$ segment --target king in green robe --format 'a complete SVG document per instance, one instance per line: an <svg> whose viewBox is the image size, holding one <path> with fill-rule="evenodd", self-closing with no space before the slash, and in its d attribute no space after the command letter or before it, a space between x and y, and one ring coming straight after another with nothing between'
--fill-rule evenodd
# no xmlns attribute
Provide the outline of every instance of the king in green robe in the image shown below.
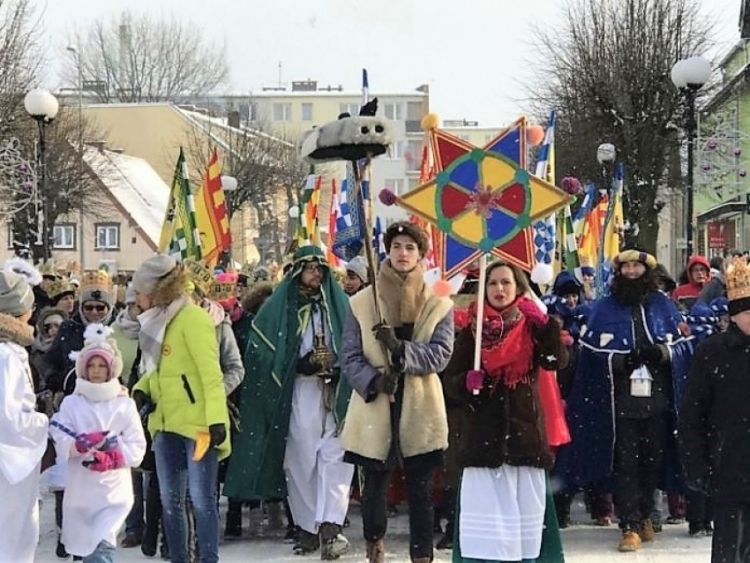
<svg viewBox="0 0 750 563"><path fill-rule="evenodd" d="M247 500L279 499L288 496L283 466L292 407L292 400L299 359L299 351L307 325L318 311L322 314L333 352L338 359L344 322L349 310L348 298L334 278L321 249L314 246L303 246L295 253L293 268L265 302L253 320L248 337L244 360L246 375L240 390L239 407L242 430L235 435L223 492L226 497ZM330 409L338 427L341 428L352 390L343 378L335 378L338 369L334 367L334 379L329 385ZM320 290L313 294L306 292L300 281L304 265L315 261L323 267L323 275Z"/></svg>

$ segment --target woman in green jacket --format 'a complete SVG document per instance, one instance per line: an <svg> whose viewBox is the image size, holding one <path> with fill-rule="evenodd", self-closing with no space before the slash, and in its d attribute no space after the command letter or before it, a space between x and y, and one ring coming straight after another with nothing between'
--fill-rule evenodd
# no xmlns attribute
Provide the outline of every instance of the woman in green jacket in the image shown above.
<svg viewBox="0 0 750 563"><path fill-rule="evenodd" d="M202 563L218 562L218 515L216 497L218 462L230 454L230 443L227 438L228 416L223 380L214 325L206 311L193 303L186 294L188 275L186 269L167 255L157 255L145 261L134 275L133 282L138 306L144 311L140 316L141 378L134 388L133 396L141 412L150 412L148 428L152 436L164 514L164 523L172 563L185 563L189 562L185 521L186 491L187 487L195 509L197 541Z"/></svg>

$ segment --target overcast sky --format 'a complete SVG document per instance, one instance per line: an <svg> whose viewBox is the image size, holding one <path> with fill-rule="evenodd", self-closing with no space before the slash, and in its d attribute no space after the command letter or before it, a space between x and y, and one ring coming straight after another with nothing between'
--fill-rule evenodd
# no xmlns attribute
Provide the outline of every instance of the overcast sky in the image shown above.
<svg viewBox="0 0 750 563"><path fill-rule="evenodd" d="M523 113L525 92L519 83L529 75L533 54L530 43L532 23L553 27L560 22L559 0L308 0L36 0L52 53L63 53L70 33L95 19L113 17L126 8L138 13L168 14L175 12L201 25L208 40L226 44L231 72L230 91L249 91L278 83L280 61L282 81L316 79L321 84L343 85L347 89L360 89L360 68L368 68L371 90L405 91L424 83L431 85L431 108L443 118L479 120L482 125L502 125ZM723 52L738 39L737 25L741 0L703 0L707 17L715 18ZM53 72L48 87L55 88L63 85L54 73L57 69L52 59Z"/></svg>

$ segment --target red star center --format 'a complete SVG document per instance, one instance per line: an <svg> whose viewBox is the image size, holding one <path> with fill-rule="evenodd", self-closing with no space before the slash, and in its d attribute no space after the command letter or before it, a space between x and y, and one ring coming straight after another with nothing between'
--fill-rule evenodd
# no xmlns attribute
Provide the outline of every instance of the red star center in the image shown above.
<svg viewBox="0 0 750 563"><path fill-rule="evenodd" d="M482 187L478 185L477 187L477 191L472 194L466 208L471 209L478 215L483 215L485 219L489 219L492 214L492 210L498 207L500 202L500 194L493 194L491 186Z"/></svg>

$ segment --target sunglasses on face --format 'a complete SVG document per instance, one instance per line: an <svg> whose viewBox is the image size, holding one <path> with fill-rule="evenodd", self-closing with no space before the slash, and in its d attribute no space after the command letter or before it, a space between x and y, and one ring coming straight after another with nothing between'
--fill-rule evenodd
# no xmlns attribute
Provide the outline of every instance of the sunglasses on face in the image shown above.
<svg viewBox="0 0 750 563"><path fill-rule="evenodd" d="M319 264L307 264L303 267L303 271L308 272L323 272L324 268L325 267Z"/></svg>
<svg viewBox="0 0 750 563"><path fill-rule="evenodd" d="M87 312L91 312L94 311L99 312L103 312L107 310L107 306L106 305L96 304L88 304L83 306L83 310Z"/></svg>

